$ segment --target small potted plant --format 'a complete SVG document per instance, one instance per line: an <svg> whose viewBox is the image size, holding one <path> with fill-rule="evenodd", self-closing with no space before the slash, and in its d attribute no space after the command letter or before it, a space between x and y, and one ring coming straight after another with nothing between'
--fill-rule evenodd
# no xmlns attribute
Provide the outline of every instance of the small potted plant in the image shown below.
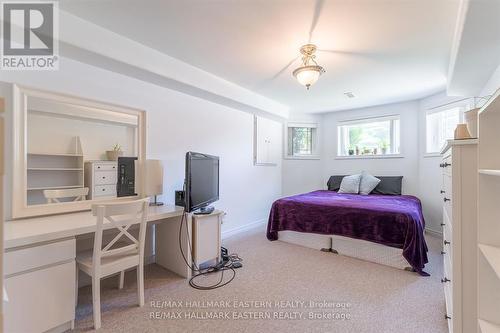
<svg viewBox="0 0 500 333"><path fill-rule="evenodd" d="M350 156L354 155L355 151L354 147L355 146L351 145L348 150L348 152L349 156Z"/></svg>
<svg viewBox="0 0 500 333"><path fill-rule="evenodd" d="M355 153L356 155L360 155L360 151L359 146L356 146L355 149Z"/></svg>
<svg viewBox="0 0 500 333"><path fill-rule="evenodd" d="M382 154L386 155L385 154L387 153L388 143L385 141L383 141L381 145L381 148Z"/></svg>
<svg viewBox="0 0 500 333"><path fill-rule="evenodd" d="M123 156L123 152L120 145L118 143L113 146L113 150L106 151L106 155L108 159L108 160L113 161L119 160L117 159L122 156Z"/></svg>
<svg viewBox="0 0 500 333"><path fill-rule="evenodd" d="M371 152L369 148L365 147L363 149L363 155L369 155Z"/></svg>

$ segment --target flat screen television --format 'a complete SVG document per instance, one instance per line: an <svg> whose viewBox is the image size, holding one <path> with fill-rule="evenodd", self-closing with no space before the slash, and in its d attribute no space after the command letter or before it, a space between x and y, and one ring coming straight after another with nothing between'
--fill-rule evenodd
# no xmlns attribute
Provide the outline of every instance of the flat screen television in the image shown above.
<svg viewBox="0 0 500 333"><path fill-rule="evenodd" d="M189 213L198 210L202 213L210 213L213 209L207 209L207 206L219 199L219 157L195 152L186 152L186 186L185 191L186 209Z"/></svg>

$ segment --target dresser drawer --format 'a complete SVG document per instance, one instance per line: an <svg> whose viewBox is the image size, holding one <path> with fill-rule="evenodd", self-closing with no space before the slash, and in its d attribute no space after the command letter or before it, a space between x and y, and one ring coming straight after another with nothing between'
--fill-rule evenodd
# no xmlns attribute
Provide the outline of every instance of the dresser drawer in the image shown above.
<svg viewBox="0 0 500 333"><path fill-rule="evenodd" d="M452 156L451 154L447 156L445 156L442 160L442 167L443 173L448 175L451 176L452 174Z"/></svg>
<svg viewBox="0 0 500 333"><path fill-rule="evenodd" d="M116 196L117 193L116 184L112 184L114 185L99 185L95 186L95 189L94 194L96 197L99 196Z"/></svg>
<svg viewBox="0 0 500 333"><path fill-rule="evenodd" d="M452 176L445 173L443 173L443 183L442 188L444 192L443 195L444 197L451 198L452 196Z"/></svg>
<svg viewBox="0 0 500 333"><path fill-rule="evenodd" d="M15 249L11 251L6 251L4 258L5 262L4 267L4 275L7 276L19 273L41 267L70 260L75 258L76 246L75 239L68 239L68 240L45 244L38 246Z"/></svg>
<svg viewBox="0 0 500 333"><path fill-rule="evenodd" d="M10 277L4 280L5 291L9 300L4 306L5 332L16 333L45 332L74 319L75 311L75 260L62 264L49 267Z"/></svg>
<svg viewBox="0 0 500 333"><path fill-rule="evenodd" d="M115 171L96 171L94 175L94 183L97 185L116 185L117 181L117 172Z"/></svg>
<svg viewBox="0 0 500 333"><path fill-rule="evenodd" d="M450 199L448 197L444 197L443 200L443 207L446 212L449 222L450 226L451 225L453 224L453 207L451 201L448 201L444 202L444 198Z"/></svg>
<svg viewBox="0 0 500 333"><path fill-rule="evenodd" d="M117 167L117 163L96 163L94 166L94 170L97 171L115 171L116 173Z"/></svg>
<svg viewBox="0 0 500 333"><path fill-rule="evenodd" d="M443 277L448 279L452 281L453 275L452 262L451 255L449 251L443 251L445 253L443 256Z"/></svg>
<svg viewBox="0 0 500 333"><path fill-rule="evenodd" d="M449 331L451 333L453 333L453 310L452 285L447 283L448 284L444 284L444 289L446 308L446 315L451 319L447 319Z"/></svg>
<svg viewBox="0 0 500 333"><path fill-rule="evenodd" d="M445 210L443 210L443 219L444 223L443 230L443 251L449 254L450 258L453 258L452 243L452 237L453 239L452 232L452 226L450 221L448 218Z"/></svg>

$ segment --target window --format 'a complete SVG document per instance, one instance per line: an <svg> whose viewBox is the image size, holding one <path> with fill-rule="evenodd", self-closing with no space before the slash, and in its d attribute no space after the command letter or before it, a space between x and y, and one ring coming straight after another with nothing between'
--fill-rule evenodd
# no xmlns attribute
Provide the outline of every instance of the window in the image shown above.
<svg viewBox="0 0 500 333"><path fill-rule="evenodd" d="M438 153L448 139L453 139L455 129L457 124L462 122L463 114L463 108L459 107L433 112L427 112L426 117L426 153Z"/></svg>
<svg viewBox="0 0 500 333"><path fill-rule="evenodd" d="M340 122L338 126L338 156L354 156L363 155L367 156L384 155L392 155L400 153L400 120L399 116L390 116L388 117L375 118Z"/></svg>
<svg viewBox="0 0 500 333"><path fill-rule="evenodd" d="M293 123L289 123L287 127L287 157L292 158L317 158L317 124Z"/></svg>

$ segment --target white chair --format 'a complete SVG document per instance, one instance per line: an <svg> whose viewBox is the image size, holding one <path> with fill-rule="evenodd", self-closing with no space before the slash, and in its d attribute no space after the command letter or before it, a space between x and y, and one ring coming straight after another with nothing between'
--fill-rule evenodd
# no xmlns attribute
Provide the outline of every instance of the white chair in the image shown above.
<svg viewBox="0 0 500 333"><path fill-rule="evenodd" d="M139 200L119 203L98 204L92 205L92 214L97 217L97 229L95 234L93 251L87 251L77 255L76 260L77 264L76 273L76 295L78 295L78 273L80 269L92 278L93 309L94 327L97 331L101 326L100 297L100 279L120 272L120 279L119 288L123 287L125 269L137 267L138 304L142 307L144 303L144 249L146 229L147 213L149 198ZM111 241L104 247L102 243L104 223L109 223L120 231ZM140 223L138 240L129 233L128 229L135 223ZM117 242L123 237L131 244L123 245L123 242Z"/></svg>
<svg viewBox="0 0 500 333"><path fill-rule="evenodd" d="M47 203L60 203L59 199L65 198L69 198L74 197L73 201L81 201L86 200L87 194L88 196L89 188L86 187L82 188L65 189L51 190L43 190L44 197L47 199Z"/></svg>

